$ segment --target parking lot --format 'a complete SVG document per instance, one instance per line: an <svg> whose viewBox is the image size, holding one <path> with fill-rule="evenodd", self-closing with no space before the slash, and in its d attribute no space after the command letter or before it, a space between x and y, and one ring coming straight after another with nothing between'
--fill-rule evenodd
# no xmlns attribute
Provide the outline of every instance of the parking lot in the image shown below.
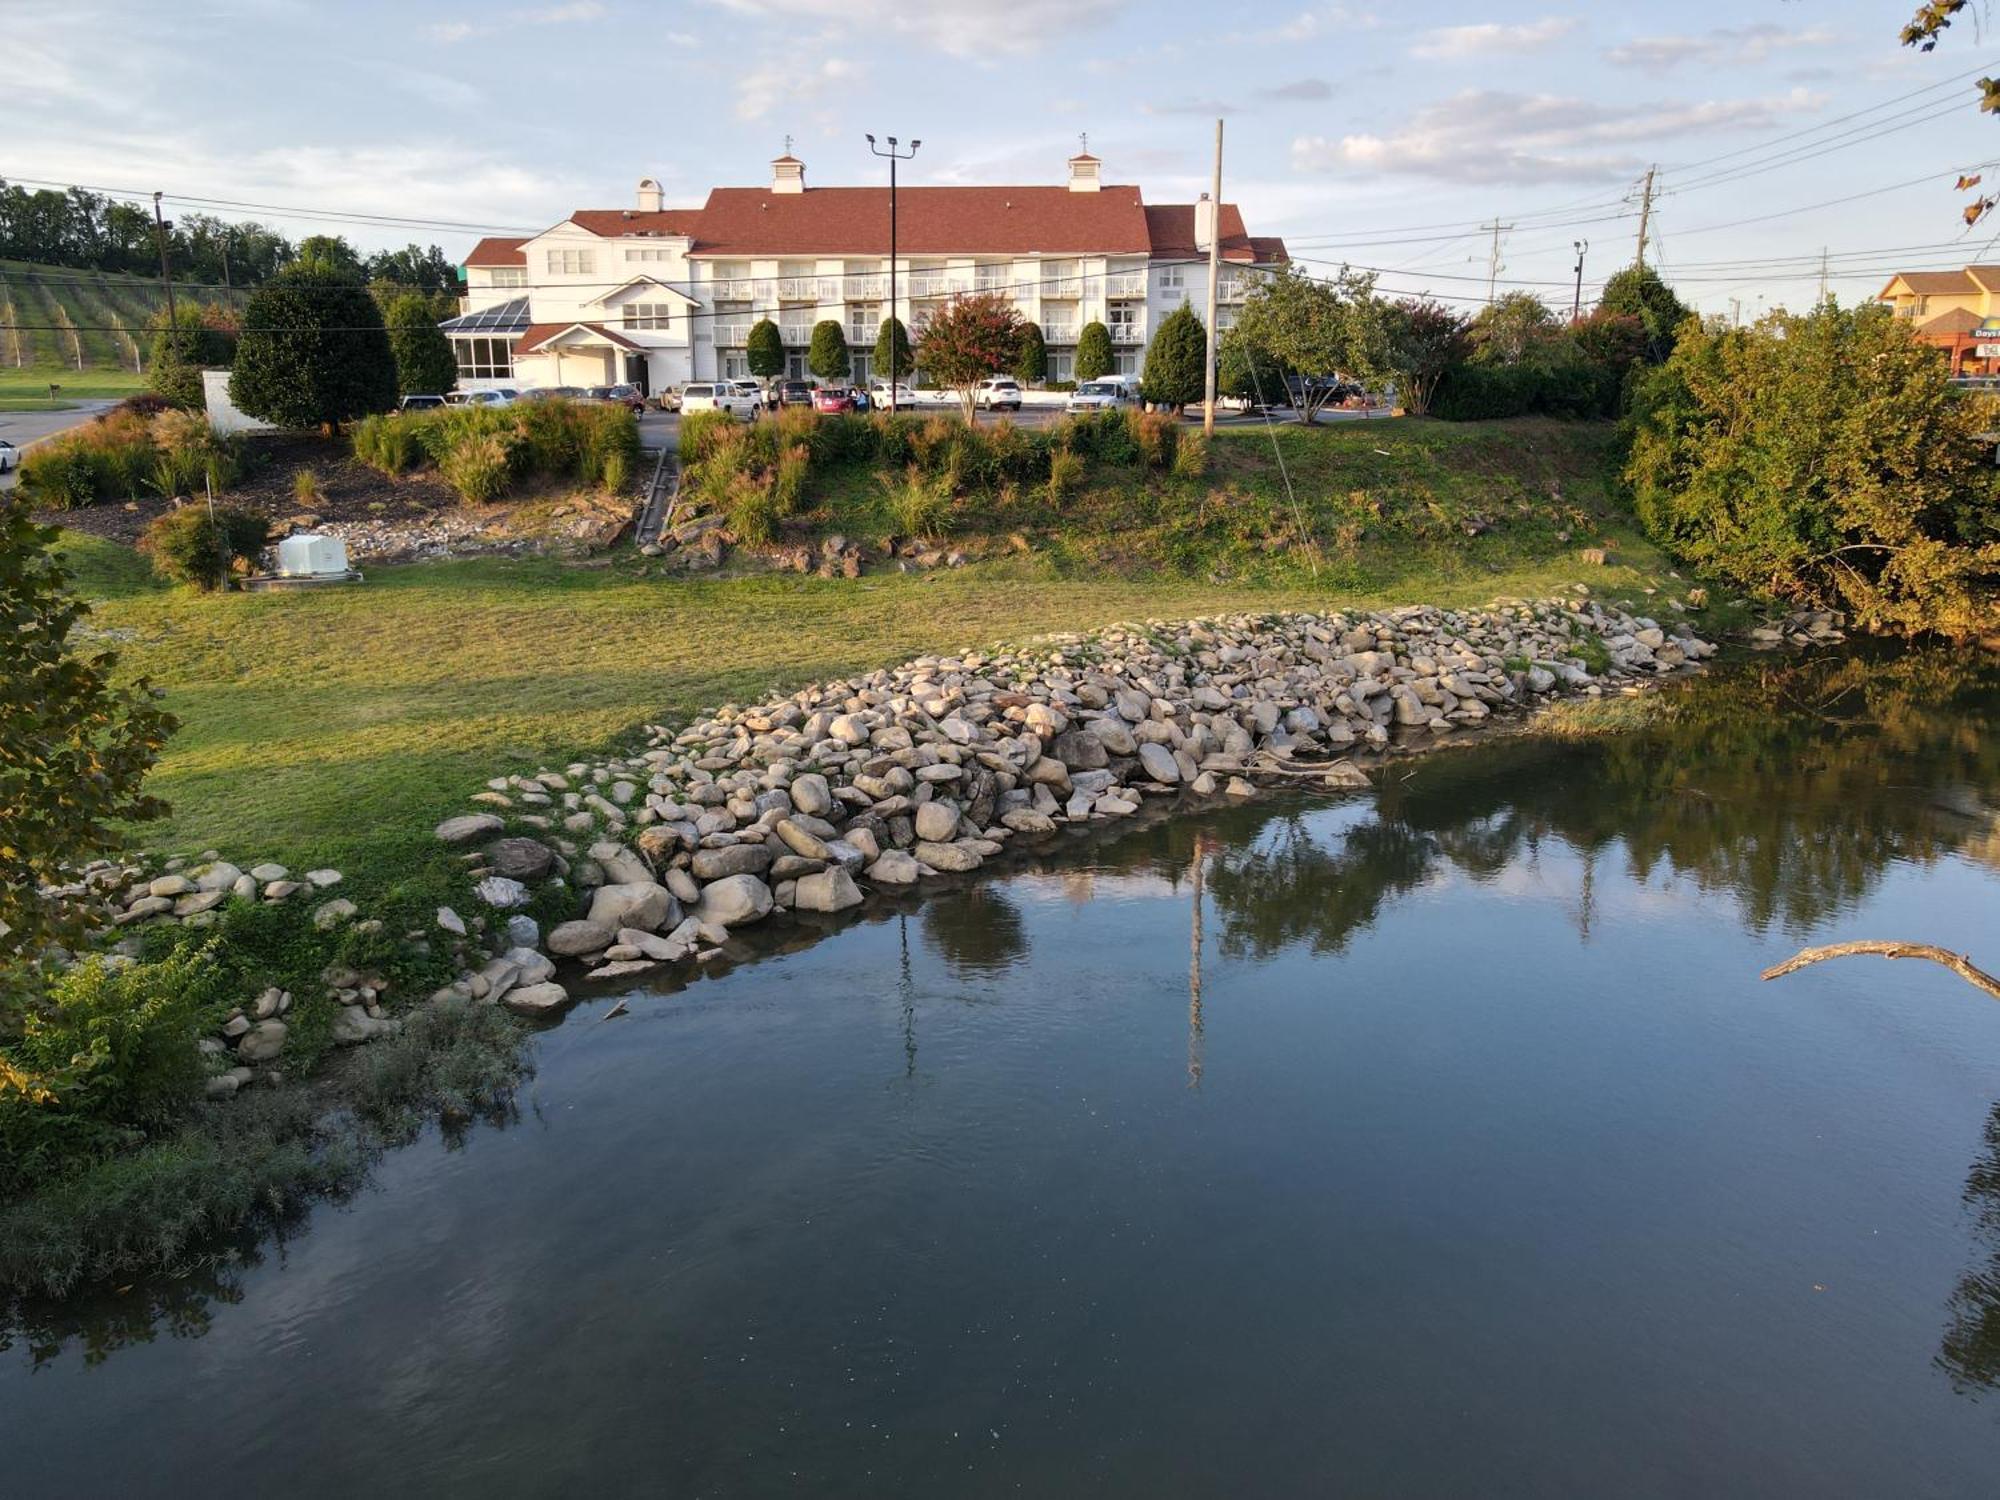
<svg viewBox="0 0 2000 1500"><path fill-rule="evenodd" d="M680 415L648 410L639 417L642 448L678 447ZM1019 412L977 412L978 424L990 426L1006 419L1024 427L1046 427L1064 414L1060 406L1028 405ZM943 401L932 399L899 409L907 414L959 416L960 407L955 399ZM1264 412L1254 409L1247 411L1218 411L1217 426L1263 425ZM1386 411L1362 412L1325 411L1319 416L1322 423L1385 415ZM1270 420L1281 423L1296 420L1296 413L1281 407L1270 412ZM1198 411L1186 418L1194 423L1200 420Z"/></svg>

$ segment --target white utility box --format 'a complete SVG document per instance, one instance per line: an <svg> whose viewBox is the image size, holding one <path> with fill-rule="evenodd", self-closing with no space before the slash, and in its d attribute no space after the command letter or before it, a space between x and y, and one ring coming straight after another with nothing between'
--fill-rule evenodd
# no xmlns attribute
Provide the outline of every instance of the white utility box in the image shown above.
<svg viewBox="0 0 2000 1500"><path fill-rule="evenodd" d="M338 538L319 534L303 533L284 538L278 545L278 576L289 578L334 577L346 575L349 570L347 554L344 542Z"/></svg>

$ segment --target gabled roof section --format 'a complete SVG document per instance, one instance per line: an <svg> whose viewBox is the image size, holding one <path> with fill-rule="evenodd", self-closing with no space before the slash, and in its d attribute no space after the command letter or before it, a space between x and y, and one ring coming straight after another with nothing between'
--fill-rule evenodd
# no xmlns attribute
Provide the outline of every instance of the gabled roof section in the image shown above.
<svg viewBox="0 0 2000 1500"><path fill-rule="evenodd" d="M514 346L513 353L518 357L538 352L573 332L581 331L595 336L617 347L629 350L638 350L644 346L618 332L599 323L584 322L533 324Z"/></svg>
<svg viewBox="0 0 2000 1500"><path fill-rule="evenodd" d="M699 302L680 288L652 276L638 276L592 300L592 305L606 305L616 298L636 288L647 287L670 296L691 307L701 306Z"/></svg>
<svg viewBox="0 0 2000 1500"><path fill-rule="evenodd" d="M1248 241L1254 263L1261 265L1285 264L1289 262L1289 255L1282 236L1249 236Z"/></svg>
<svg viewBox="0 0 2000 1500"><path fill-rule="evenodd" d="M463 263L470 267L522 267L527 263L523 247L528 241L524 237L488 237L479 241Z"/></svg>
<svg viewBox="0 0 2000 1500"><path fill-rule="evenodd" d="M702 210L687 209L651 211L615 210L578 210L566 221L600 237L613 238L624 236L694 237Z"/></svg>
<svg viewBox="0 0 2000 1500"><path fill-rule="evenodd" d="M455 334L464 335L477 334L500 335L518 334L530 326L529 297L523 296L481 310L442 321L439 325L440 330L448 335Z"/></svg>
<svg viewBox="0 0 2000 1500"><path fill-rule="evenodd" d="M1153 259L1188 260L1206 258L1206 249L1197 247L1195 229L1196 204L1191 204L1148 205L1144 210L1148 231L1150 253ZM1221 259L1233 263L1251 263L1259 259L1252 240L1247 234L1237 204L1223 203L1221 211Z"/></svg>
<svg viewBox="0 0 2000 1500"><path fill-rule="evenodd" d="M1944 336L1970 334L1982 328L1985 320L1978 314L1966 309L1956 309L1919 325L1919 333Z"/></svg>
<svg viewBox="0 0 2000 1500"><path fill-rule="evenodd" d="M1967 270L1899 273L1894 275L1879 297L1890 298L1899 284L1911 293L1919 295L1976 295L1983 289Z"/></svg>
<svg viewBox="0 0 2000 1500"><path fill-rule="evenodd" d="M1983 291L2000 291L2000 265L1987 264L1983 265L1976 264L1966 267L1966 274L1972 278Z"/></svg>
<svg viewBox="0 0 2000 1500"><path fill-rule="evenodd" d="M900 188L897 197L899 255L994 254L1146 254L1150 246L1145 213L1137 186L1107 186L1095 193L1073 193L1065 186ZM887 188L822 187L778 195L766 189L714 188L700 214L695 253L704 256L887 255L889 244L889 202Z"/></svg>

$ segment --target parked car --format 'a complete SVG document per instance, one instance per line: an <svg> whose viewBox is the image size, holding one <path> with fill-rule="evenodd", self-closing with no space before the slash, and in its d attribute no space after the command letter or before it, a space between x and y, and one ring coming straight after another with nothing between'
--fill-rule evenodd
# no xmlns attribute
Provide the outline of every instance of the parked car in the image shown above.
<svg viewBox="0 0 2000 1500"><path fill-rule="evenodd" d="M464 393L460 399L452 404L482 407L504 407L512 404L520 399L520 393L512 388L497 388Z"/></svg>
<svg viewBox="0 0 2000 1500"><path fill-rule="evenodd" d="M899 382L895 386L893 404L900 409L914 408L919 404L914 393L907 385ZM875 382L870 389L870 398L877 408L891 406L891 387L885 382Z"/></svg>
<svg viewBox="0 0 2000 1500"><path fill-rule="evenodd" d="M980 409L1021 411L1023 399L1021 388L1017 380L1011 377L989 377L980 382L974 393L974 405Z"/></svg>
<svg viewBox="0 0 2000 1500"><path fill-rule="evenodd" d="M1366 395L1365 387L1337 374L1316 376L1288 376L1285 382L1284 403L1294 407L1305 407L1309 391L1315 399L1324 396L1322 404L1332 406L1350 398Z"/></svg>
<svg viewBox="0 0 2000 1500"><path fill-rule="evenodd" d="M778 383L775 388L778 404L785 406L804 406L814 404L815 385L812 381L801 379L787 379Z"/></svg>
<svg viewBox="0 0 2000 1500"><path fill-rule="evenodd" d="M740 388L741 382L690 382L681 390L681 410L685 415L706 411L723 411L747 421L755 421L762 407L761 395L744 393Z"/></svg>
<svg viewBox="0 0 2000 1500"><path fill-rule="evenodd" d="M646 405L646 399L636 386L628 383L620 383L604 389L604 395L598 398L610 403L621 405L635 412L644 412Z"/></svg>
<svg viewBox="0 0 2000 1500"><path fill-rule="evenodd" d="M822 387L813 391L811 395L812 408L817 412L830 414L855 411L855 393L844 388Z"/></svg>
<svg viewBox="0 0 2000 1500"><path fill-rule="evenodd" d="M18 467L20 455L19 450L11 441L0 439L0 472L6 472Z"/></svg>
<svg viewBox="0 0 2000 1500"><path fill-rule="evenodd" d="M1136 399L1130 387L1118 380L1101 379L1083 383L1070 393L1065 404L1067 410L1072 412L1096 410L1131 405Z"/></svg>
<svg viewBox="0 0 2000 1500"><path fill-rule="evenodd" d="M768 390L758 380L738 378L727 382L739 393L753 400L761 407L775 408L777 402L775 392Z"/></svg>
<svg viewBox="0 0 2000 1500"><path fill-rule="evenodd" d="M414 394L402 396L399 403L399 410L414 410L440 408L447 404L446 397L441 394Z"/></svg>
<svg viewBox="0 0 2000 1500"><path fill-rule="evenodd" d="M653 400L658 410L665 412L679 412L681 408L681 388L671 386L658 393Z"/></svg>

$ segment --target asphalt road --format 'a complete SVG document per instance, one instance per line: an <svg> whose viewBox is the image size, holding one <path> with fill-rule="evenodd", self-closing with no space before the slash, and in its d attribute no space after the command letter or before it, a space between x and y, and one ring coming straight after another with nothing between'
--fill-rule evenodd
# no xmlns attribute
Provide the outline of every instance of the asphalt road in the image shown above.
<svg viewBox="0 0 2000 1500"><path fill-rule="evenodd" d="M0 412L0 436L24 449L31 442L84 422L117 403L109 400L81 402L66 410L46 412ZM0 476L0 489L11 488L17 480L16 471L10 470Z"/></svg>

